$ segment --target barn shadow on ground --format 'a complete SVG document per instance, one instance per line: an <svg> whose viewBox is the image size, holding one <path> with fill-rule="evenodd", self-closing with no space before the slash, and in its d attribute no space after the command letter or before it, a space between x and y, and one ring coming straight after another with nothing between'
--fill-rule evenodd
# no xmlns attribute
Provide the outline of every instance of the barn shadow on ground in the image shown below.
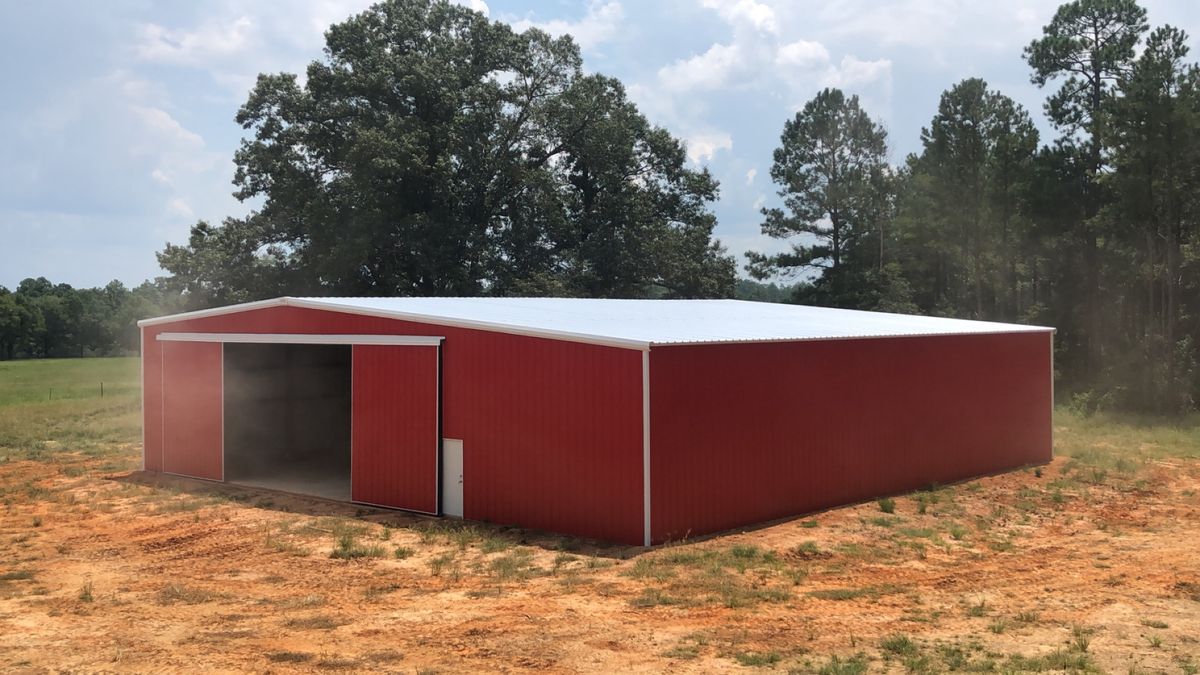
<svg viewBox="0 0 1200 675"><path fill-rule="evenodd" d="M250 507L306 516L350 518L420 533L430 531L448 534L466 528L472 528L515 545L535 546L550 551L563 551L581 555L620 560L631 558L652 549L574 537L519 527L441 517L337 501L311 496L256 487L208 481L146 471L133 471L128 473L109 476L109 480L198 497L216 498Z"/></svg>

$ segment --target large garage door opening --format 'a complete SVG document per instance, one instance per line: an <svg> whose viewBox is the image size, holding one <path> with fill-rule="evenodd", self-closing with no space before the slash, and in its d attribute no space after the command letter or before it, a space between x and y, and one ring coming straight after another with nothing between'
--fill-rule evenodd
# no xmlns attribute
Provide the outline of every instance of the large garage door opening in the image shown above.
<svg viewBox="0 0 1200 675"><path fill-rule="evenodd" d="M351 497L351 370L352 348L348 345L274 344L224 344L224 479L229 482L348 501Z"/></svg>

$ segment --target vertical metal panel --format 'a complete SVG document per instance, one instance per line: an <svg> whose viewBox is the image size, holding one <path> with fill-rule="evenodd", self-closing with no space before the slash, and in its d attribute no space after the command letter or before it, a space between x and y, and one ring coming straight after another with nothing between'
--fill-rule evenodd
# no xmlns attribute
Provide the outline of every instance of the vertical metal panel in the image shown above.
<svg viewBox="0 0 1200 675"><path fill-rule="evenodd" d="M464 517L636 544L643 542L642 352L633 350L498 333L293 307L274 307L158 325L146 329L147 354L163 345L154 338L160 332L207 332L444 335L446 339L442 349L442 435L464 440L464 472L469 476L464 495ZM153 423L151 398L157 394L147 387L147 431ZM380 396L403 395L381 382ZM360 406L362 396L355 392L354 407Z"/></svg>
<svg viewBox="0 0 1200 675"><path fill-rule="evenodd" d="M154 337L157 333L150 328L142 328L142 400L143 422L143 455L144 469L148 471L162 471L162 442L163 438L162 417L162 361L161 346Z"/></svg>
<svg viewBox="0 0 1200 675"><path fill-rule="evenodd" d="M438 513L438 347L355 345L353 349L352 378L352 500L360 502L429 513Z"/></svg>
<svg viewBox="0 0 1200 675"><path fill-rule="evenodd" d="M162 345L162 389L161 398L162 420L162 471L183 475L216 480L223 480L222 347L216 343L167 343Z"/></svg>
<svg viewBox="0 0 1200 675"><path fill-rule="evenodd" d="M1051 460L1051 437L1048 342L1044 333L1032 333L654 348L651 352L651 427L652 525L654 542L701 534Z"/></svg>

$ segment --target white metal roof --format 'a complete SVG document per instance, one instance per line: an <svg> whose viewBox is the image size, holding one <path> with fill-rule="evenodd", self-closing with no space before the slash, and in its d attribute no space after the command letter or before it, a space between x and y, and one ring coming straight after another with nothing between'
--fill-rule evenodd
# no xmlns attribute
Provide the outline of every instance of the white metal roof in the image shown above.
<svg viewBox="0 0 1200 675"><path fill-rule="evenodd" d="M200 317L284 305L410 320L438 325L463 327L641 349L656 345L817 340L1053 331L1047 327L736 300L655 300L633 299L380 297L351 298L293 298L287 297L145 320L139 326L153 325Z"/></svg>

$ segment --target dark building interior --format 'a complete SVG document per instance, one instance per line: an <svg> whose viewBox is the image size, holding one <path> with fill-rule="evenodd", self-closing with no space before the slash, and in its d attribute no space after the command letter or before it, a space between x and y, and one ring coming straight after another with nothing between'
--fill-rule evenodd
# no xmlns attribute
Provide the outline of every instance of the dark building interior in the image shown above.
<svg viewBox="0 0 1200 675"><path fill-rule="evenodd" d="M225 481L343 500L350 500L351 424L351 345L270 344L225 343L224 348L224 425Z"/></svg>

